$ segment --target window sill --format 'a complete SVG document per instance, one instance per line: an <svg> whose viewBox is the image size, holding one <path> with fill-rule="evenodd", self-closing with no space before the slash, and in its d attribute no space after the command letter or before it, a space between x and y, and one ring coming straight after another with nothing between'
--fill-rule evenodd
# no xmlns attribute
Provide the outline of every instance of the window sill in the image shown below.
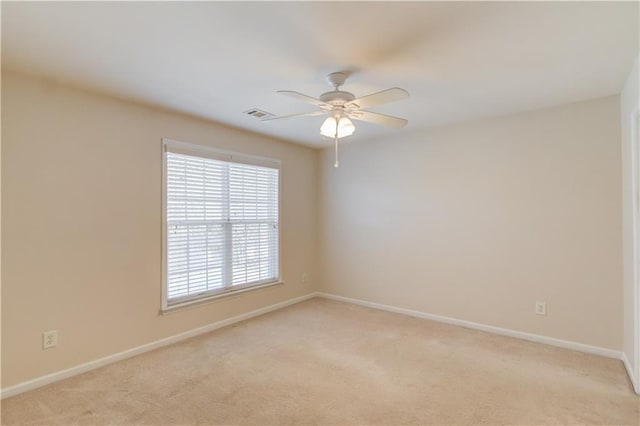
<svg viewBox="0 0 640 426"><path fill-rule="evenodd" d="M269 287L283 285L284 281L280 280L272 282L249 287L242 288L235 290L223 292L200 298L177 303L161 308L160 313L164 315L199 305L219 300L219 299L230 298L244 293L262 289Z"/></svg>

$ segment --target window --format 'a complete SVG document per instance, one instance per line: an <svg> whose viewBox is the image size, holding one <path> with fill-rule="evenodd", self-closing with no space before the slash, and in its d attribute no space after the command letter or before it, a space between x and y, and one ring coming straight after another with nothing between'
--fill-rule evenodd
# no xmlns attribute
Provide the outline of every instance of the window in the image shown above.
<svg viewBox="0 0 640 426"><path fill-rule="evenodd" d="M279 161L223 152L195 145L164 140L164 281L163 308L274 283L279 282Z"/></svg>

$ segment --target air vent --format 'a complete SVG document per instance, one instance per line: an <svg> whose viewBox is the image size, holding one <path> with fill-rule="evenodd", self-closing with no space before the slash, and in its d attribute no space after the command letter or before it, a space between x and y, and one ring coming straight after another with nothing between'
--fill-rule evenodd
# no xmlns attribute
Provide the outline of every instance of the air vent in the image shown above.
<svg viewBox="0 0 640 426"><path fill-rule="evenodd" d="M274 114L254 108L246 111L244 113L251 116L261 119L269 118L274 116Z"/></svg>

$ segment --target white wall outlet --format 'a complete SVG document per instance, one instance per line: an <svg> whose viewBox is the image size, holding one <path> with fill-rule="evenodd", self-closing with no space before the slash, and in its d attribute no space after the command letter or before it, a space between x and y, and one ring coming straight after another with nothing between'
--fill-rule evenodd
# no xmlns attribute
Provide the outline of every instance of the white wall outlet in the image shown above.
<svg viewBox="0 0 640 426"><path fill-rule="evenodd" d="M302 283L307 283L309 280L309 274L306 272L305 271L302 275L302 279L301 277Z"/></svg>
<svg viewBox="0 0 640 426"><path fill-rule="evenodd" d="M43 349L46 349L51 348L57 346L58 341L57 330L53 330L49 331L43 332Z"/></svg>
<svg viewBox="0 0 640 426"><path fill-rule="evenodd" d="M537 301L535 305L535 313L538 315L545 316L547 315L546 302L542 301Z"/></svg>

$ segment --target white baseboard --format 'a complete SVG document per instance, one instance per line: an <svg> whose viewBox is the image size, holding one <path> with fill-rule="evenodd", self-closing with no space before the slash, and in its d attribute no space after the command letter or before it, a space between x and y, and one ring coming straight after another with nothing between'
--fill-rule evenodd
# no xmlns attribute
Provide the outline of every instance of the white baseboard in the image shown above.
<svg viewBox="0 0 640 426"><path fill-rule="evenodd" d="M638 377L637 372L634 371L628 358L627 357L625 352L622 352L622 360L635 392L640 395L640 384L638 381Z"/></svg>
<svg viewBox="0 0 640 426"><path fill-rule="evenodd" d="M600 347L507 329L472 322L423 312L320 292L311 293L268 306L175 335L95 360L64 370L40 377L0 390L0 394L2 399L44 386L51 383L84 373L97 368L194 337L220 328L292 305L314 297L319 297L363 306L439 322L521 339L607 357L622 360L629 375L635 391L640 394L640 388L626 355L622 352Z"/></svg>
<svg viewBox="0 0 640 426"><path fill-rule="evenodd" d="M458 326L492 333L559 347L621 360L623 352L610 349L569 341L497 327L448 317L382 304L341 296L319 292L317 296L325 298L401 314Z"/></svg>
<svg viewBox="0 0 640 426"><path fill-rule="evenodd" d="M245 320L277 310L303 301L317 296L317 292L313 292L306 295L291 299L213 323L175 335L95 360L67 369L43 376L0 390L0 394L2 399L44 386L48 384L81 374L100 367L178 342L193 337Z"/></svg>

